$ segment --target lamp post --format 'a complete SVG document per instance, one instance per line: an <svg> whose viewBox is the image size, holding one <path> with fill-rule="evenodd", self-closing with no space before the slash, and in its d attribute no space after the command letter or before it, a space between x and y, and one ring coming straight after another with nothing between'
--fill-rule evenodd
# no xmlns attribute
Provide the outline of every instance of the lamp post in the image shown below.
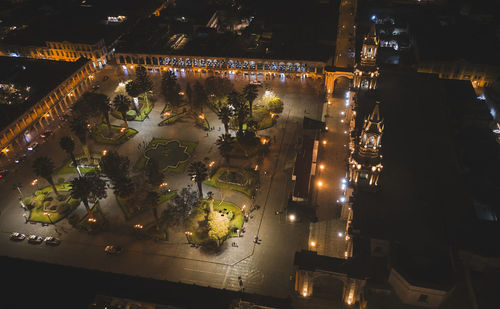
<svg viewBox="0 0 500 309"><path fill-rule="evenodd" d="M17 189L19 193L21 198L23 198L23 196L22 192L20 188L22 187L22 184L20 183L18 183L14 185L13 186L14 191L16 189Z"/></svg>
<svg viewBox="0 0 500 309"><path fill-rule="evenodd" d="M192 232L187 231L185 232L186 238L189 244L191 244L191 240L190 237L192 234Z"/></svg>
<svg viewBox="0 0 500 309"><path fill-rule="evenodd" d="M44 212L44 216L45 215L48 217L49 221L53 226L54 224L52 220L51 221L50 213L46 212Z"/></svg>
<svg viewBox="0 0 500 309"><path fill-rule="evenodd" d="M39 190L38 179L34 179L31 183L32 186L35 186L36 185L37 190Z"/></svg>

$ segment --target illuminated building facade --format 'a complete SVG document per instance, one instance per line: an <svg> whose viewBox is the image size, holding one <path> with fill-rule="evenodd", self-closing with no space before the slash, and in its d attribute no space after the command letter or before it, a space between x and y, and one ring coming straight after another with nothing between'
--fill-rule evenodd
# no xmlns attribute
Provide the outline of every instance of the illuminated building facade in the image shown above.
<svg viewBox="0 0 500 309"><path fill-rule="evenodd" d="M360 57L360 64L355 65L354 74L354 87L358 89L360 88L369 89L376 89L376 83L379 73L378 68L376 65L376 58L379 45L379 39L377 34L375 22L371 26L370 33L364 36Z"/></svg>
<svg viewBox="0 0 500 309"><path fill-rule="evenodd" d="M377 186L378 184L379 177L383 167L381 163L382 154L380 154L381 140L384 128L383 119L380 114L380 102L377 101L373 110L367 119L365 119L361 133L359 137L359 141L356 145L349 159L349 179L354 185Z"/></svg>

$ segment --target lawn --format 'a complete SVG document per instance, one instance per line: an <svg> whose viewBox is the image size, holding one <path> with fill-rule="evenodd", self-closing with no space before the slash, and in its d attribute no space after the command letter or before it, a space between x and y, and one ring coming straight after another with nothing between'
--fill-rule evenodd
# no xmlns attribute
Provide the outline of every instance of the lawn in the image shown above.
<svg viewBox="0 0 500 309"><path fill-rule="evenodd" d="M36 191L34 195L23 200L26 206L31 205L33 207L30 212L29 219L31 221L45 223L55 223L63 219L77 208L80 204L80 200L71 198L69 192L70 187L68 184L55 185L59 193L59 197L53 193L51 185ZM50 214L48 216L44 213Z"/></svg>
<svg viewBox="0 0 500 309"><path fill-rule="evenodd" d="M101 154L96 153L92 153L91 156L91 160L92 160L91 164L84 164L84 166L80 166L79 168L81 173L84 174L91 171L98 170L98 166L100 162ZM77 173L76 169L73 165L71 159L70 159L65 162L65 163L55 174L55 175L59 175ZM77 162L81 162L82 159L86 159L85 155L77 155L76 158Z"/></svg>
<svg viewBox="0 0 500 309"><path fill-rule="evenodd" d="M192 213L191 217L186 221L186 229L194 234L190 235L191 242L205 245L213 242L208 236L208 230L206 226L206 218L208 210L208 201L204 199L203 206ZM244 223L244 217L240 208L236 205L227 201L222 202L219 200L214 200L214 211L231 212L233 216L230 221L230 231L226 238L234 237L238 237L237 229L241 230Z"/></svg>
<svg viewBox="0 0 500 309"><path fill-rule="evenodd" d="M127 112L127 120L130 121L144 121L144 120L149 114L152 110L154 106L154 104L150 101L147 103L145 103L143 98L139 96L139 101L141 104L139 114L133 109L129 110L129 112ZM111 115L116 118L119 119L123 120L122 114L115 110L111 112Z"/></svg>
<svg viewBox="0 0 500 309"><path fill-rule="evenodd" d="M250 197L255 193L255 188L258 182L258 178L257 173L252 170L249 170L232 167L220 167L212 177L204 182L206 185L222 189L227 188L234 191L240 192Z"/></svg>
<svg viewBox="0 0 500 309"><path fill-rule="evenodd" d="M116 196L117 202L124 215L127 220L142 213L152 209L149 207L143 207L142 201L144 197L144 194L134 194L127 198L123 198ZM176 191L171 191L164 194L160 194L160 199L159 197L158 205L159 205L171 199L176 195Z"/></svg>
<svg viewBox="0 0 500 309"><path fill-rule="evenodd" d="M75 225L76 228L90 232L96 232L103 229L107 224L107 220L104 216L103 212L100 208L100 204L97 202L91 209L91 211L96 222L92 222L88 221L89 217L87 212L81 219L79 218Z"/></svg>
<svg viewBox="0 0 500 309"><path fill-rule="evenodd" d="M124 143L137 134L138 132L137 130L130 128L128 130L124 127L112 125L111 128L111 132L106 124L101 124L91 133L91 137L99 144L112 145L119 145Z"/></svg>
<svg viewBox="0 0 500 309"><path fill-rule="evenodd" d="M155 138L147 146L144 154L137 162L135 166L136 170L144 169L150 158L156 159L162 172L170 173L168 172L177 173L182 172L186 169L187 162L196 148L197 143L195 142L160 139Z"/></svg>
<svg viewBox="0 0 500 309"><path fill-rule="evenodd" d="M170 125L174 123L182 118L187 115L188 112L186 111L175 115L173 115L165 119L159 123L159 127L160 126Z"/></svg>

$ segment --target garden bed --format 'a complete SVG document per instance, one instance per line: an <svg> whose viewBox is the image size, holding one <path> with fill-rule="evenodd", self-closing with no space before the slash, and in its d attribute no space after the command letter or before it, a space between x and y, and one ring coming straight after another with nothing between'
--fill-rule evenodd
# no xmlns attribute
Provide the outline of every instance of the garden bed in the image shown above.
<svg viewBox="0 0 500 309"><path fill-rule="evenodd" d="M163 139L153 139L146 148L144 154L137 162L135 166L135 170L140 170L145 168L150 158L156 159L161 170L166 173L172 172L173 173L177 173L184 172L187 162L192 155L196 148L197 144L196 142L182 141ZM167 153L163 150L168 150L168 153Z"/></svg>
<svg viewBox="0 0 500 309"><path fill-rule="evenodd" d="M98 168L101 158L101 154L93 153L91 155L91 162L87 164L87 159L85 155L79 155L75 157L80 166L80 161L86 161L81 164L85 165L79 167L81 174L85 174L91 171L97 171L100 169ZM54 174L57 175L70 174L77 173L76 167L74 167L71 158L65 162L65 164Z"/></svg>
<svg viewBox="0 0 500 309"><path fill-rule="evenodd" d="M214 242L208 235L208 228L206 224L206 218L208 214L208 201L204 199L202 207L193 212L191 216L186 223L186 229L191 232L190 241L197 244L204 245L210 245ZM222 202L218 200L214 200L213 207L215 212L221 212L225 214L231 213L229 234L224 238L226 239L232 237L238 237L238 232L236 231L242 229L244 222L244 216L240 208L235 204L228 202Z"/></svg>
<svg viewBox="0 0 500 309"><path fill-rule="evenodd" d="M30 212L29 221L44 223L55 223L63 219L75 210L80 204L80 200L71 198L69 192L70 188L69 184L55 185L59 193L59 197L54 193L51 186L49 186L35 192L34 196L29 197L24 199L25 205L30 208L33 207Z"/></svg>
<svg viewBox="0 0 500 309"><path fill-rule="evenodd" d="M97 129L92 132L91 136L96 142L96 143L108 145L119 145L124 143L137 134L138 132L137 130L130 128L127 129L123 127L114 125L111 126L111 131L106 124L100 124Z"/></svg>
<svg viewBox="0 0 500 309"><path fill-rule="evenodd" d="M175 115L173 115L165 119L159 123L159 127L160 126L170 125L174 123L182 118L187 115L188 112L186 111Z"/></svg>
<svg viewBox="0 0 500 309"><path fill-rule="evenodd" d="M147 211L151 210L151 207L143 207L142 198L145 197L141 194L134 194L127 198L122 198L116 195L116 200L126 219L128 220L133 217L141 214ZM171 199L176 195L176 190L160 194L158 205L159 205Z"/></svg>
<svg viewBox="0 0 500 309"><path fill-rule="evenodd" d="M226 187L234 191L240 192L250 197L255 194L255 188L258 183L258 177L257 173L251 170L247 170L238 168L230 167L220 167L212 177L204 182L204 184L217 188L222 188Z"/></svg>

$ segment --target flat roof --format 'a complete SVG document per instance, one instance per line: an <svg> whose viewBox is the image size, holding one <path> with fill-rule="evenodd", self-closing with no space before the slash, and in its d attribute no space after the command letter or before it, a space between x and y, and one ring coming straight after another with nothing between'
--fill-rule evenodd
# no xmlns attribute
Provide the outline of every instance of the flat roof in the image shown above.
<svg viewBox="0 0 500 309"><path fill-rule="evenodd" d="M57 61L27 58L5 57L0 56L0 84L13 84L17 87L30 87L29 94L29 99L23 104L11 104L13 105L0 104L0 130L8 125L60 84L86 63L88 60L82 57L78 61L72 62Z"/></svg>
<svg viewBox="0 0 500 309"><path fill-rule="evenodd" d="M76 43L94 44L103 39L108 44L114 41L128 26L133 24L139 18L146 15L162 3L158 0L147 0L141 1L141 5L137 7L137 2L130 0L109 0L105 1L87 0L84 4L80 1L60 1L51 0L40 3L35 1L25 2L15 5L12 11L8 15L5 22L17 26L19 30L10 31L3 41L8 44L44 46L46 41L66 41ZM127 16L127 20L122 23L106 23L108 16L116 16L119 15ZM25 24L28 27L20 27Z"/></svg>
<svg viewBox="0 0 500 309"><path fill-rule="evenodd" d="M158 17L151 17L141 22L138 27L122 38L116 52L131 53L176 54L192 56L233 57L325 61L334 54L337 31L338 3L323 4L316 2L304 6L302 1L295 0L289 1L281 0L269 2L260 0L253 3L248 3L245 12L252 17L250 25L239 34L235 33L218 33L213 29L207 29L199 26L204 26L215 11L222 8L213 6L200 5L187 12L184 7L172 9L168 8L165 15ZM167 43L169 38L176 34L185 34L189 39L186 45L178 50L171 48ZM265 33L272 33L272 38L264 40L258 40ZM182 22L177 18L184 15L188 21Z"/></svg>
<svg viewBox="0 0 500 309"><path fill-rule="evenodd" d="M402 249L396 252L409 252L408 256L414 257L419 263L402 263L409 259L399 258L399 271L408 274L407 281L447 284L449 279L448 273L421 271L425 269L449 269L449 225L456 224L457 209L467 209L470 205L467 194L464 193L460 173L457 166L456 153L450 131L450 123L447 118L448 108L444 100L443 80L438 79L435 75L417 73L411 70L394 68L382 68L375 92L362 92L358 97L358 120L362 121L372 109L376 100L380 100L381 115L384 119L385 127L382 139L383 168L377 192L356 191L353 207L354 213L352 228L359 229L362 237L385 239L400 245Z"/></svg>
<svg viewBox="0 0 500 309"><path fill-rule="evenodd" d="M302 149L297 153L294 170L294 174L296 177L293 196L307 199L309 196L309 192L311 175L311 171L312 157L314 145L314 139L307 136L303 136Z"/></svg>

